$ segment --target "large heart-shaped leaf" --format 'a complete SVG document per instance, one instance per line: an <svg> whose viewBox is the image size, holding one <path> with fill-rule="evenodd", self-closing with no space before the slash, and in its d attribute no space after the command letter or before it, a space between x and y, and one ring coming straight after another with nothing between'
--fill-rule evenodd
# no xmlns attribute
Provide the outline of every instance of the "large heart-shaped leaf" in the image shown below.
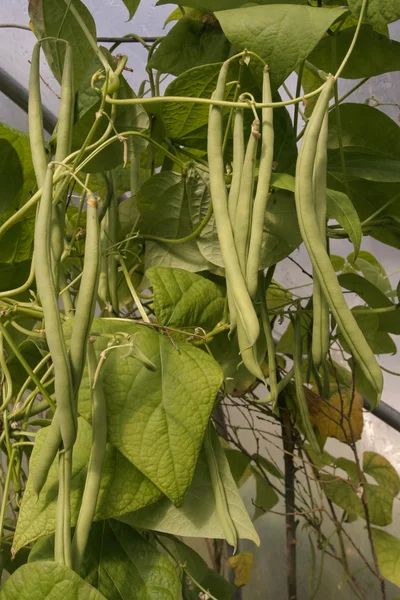
<svg viewBox="0 0 400 600"><path fill-rule="evenodd" d="M343 228L348 235L353 244L355 254L357 255L360 249L362 238L362 230L359 216L348 196L341 192L335 190L327 189L327 210L329 217L334 218Z"/></svg>
<svg viewBox="0 0 400 600"><path fill-rule="evenodd" d="M218 364L205 352L186 343L172 342L168 336L157 333L151 328L115 319L95 319L92 328L99 336L95 345L97 355L105 349L110 340L109 336L121 331L134 337L134 343L156 366L154 373L147 370L140 361L133 357L120 358L127 353L125 347L110 353L101 371L103 386L107 407L108 440L161 490L176 503L180 503L193 476L205 429L214 406L215 398L222 381L222 374ZM90 419L90 397L87 377L83 382L80 395L80 411L86 418ZM109 337L101 337L102 332Z"/></svg>
<svg viewBox="0 0 400 600"><path fill-rule="evenodd" d="M267 6L256 6L220 12L215 12L226 36L233 45L241 50L248 49L257 53L266 61L270 68L272 84L275 90L281 85L293 70L297 68L313 49L334 21L345 12L340 8L333 8L327 10L306 6L272 4Z"/></svg>
<svg viewBox="0 0 400 600"><path fill-rule="evenodd" d="M378 561L379 569L382 575L391 582L400 587L400 539L380 529L372 528L373 543Z"/></svg>
<svg viewBox="0 0 400 600"><path fill-rule="evenodd" d="M368 22L379 32L385 33L387 24L395 21L400 18L400 6L398 2L391 0L369 0L367 4L365 19ZM363 3L362 0L349 0L348 4L350 9L357 18L359 17Z"/></svg>
<svg viewBox="0 0 400 600"><path fill-rule="evenodd" d="M400 43L374 31L371 26L366 25L361 27L357 42L346 65L341 74L342 78L357 79L367 77L371 77L385 73L400 70ZM309 61L327 73L332 73L342 61L347 52L354 37L355 28L346 28L334 35L334 43L331 36L323 38L309 56ZM332 43L336 44L336 57L332 51Z"/></svg>
<svg viewBox="0 0 400 600"><path fill-rule="evenodd" d="M163 40L149 61L149 67L156 69L164 73L169 73L173 75L179 75L191 68L206 64L223 62L229 56L230 44L218 24L211 25L189 17L182 17Z"/></svg>
<svg viewBox="0 0 400 600"><path fill-rule="evenodd" d="M95 54L90 42L86 36L75 16L69 8L69 3L65 0L29 0L29 15L33 24L34 31L38 39L51 37L66 40L72 45L73 53L74 83L77 89ZM65 52L65 43L47 40L43 42L43 47L47 61L57 81L61 81ZM93 39L96 40L96 29L93 17L81 0L72 0L72 4L80 16Z"/></svg>
<svg viewBox="0 0 400 600"><path fill-rule="evenodd" d="M103 469L101 486L95 516L95 520L107 519L144 506L157 500L162 493L117 450L107 443L106 455ZM14 538L14 550L18 551L21 547L35 540L41 536L53 533L55 528L56 508L58 489L58 463L57 458L50 470L48 478L38 500L33 490L30 477L24 494ZM86 472L90 454L92 430L90 425L83 419L79 419L78 436L73 452L73 465L71 499L71 520L73 527L76 522L83 494ZM45 445L48 432L48 427L39 431L36 437L35 446L30 461L30 470L33 474L39 466L40 452Z"/></svg>
<svg viewBox="0 0 400 600"><path fill-rule="evenodd" d="M372 476L379 485L392 492L393 496L396 497L400 491L400 478L396 470L388 460L381 455L374 452L364 452L363 457L363 468L364 472Z"/></svg>
<svg viewBox="0 0 400 600"><path fill-rule="evenodd" d="M178 572L167 556L159 551L155 544L127 525L113 520L107 520L94 525L90 535L81 572L81 576L89 583L103 594L109 600L121 599L126 600L180 600L181 596L181 584Z"/></svg>
<svg viewBox="0 0 400 600"><path fill-rule="evenodd" d="M18 153L10 141L5 138L0 138L0 215L13 203L17 194L21 189L23 185L23 172Z"/></svg>
<svg viewBox="0 0 400 600"><path fill-rule="evenodd" d="M356 273L345 273L338 276L339 282L341 286L357 294L372 308L390 308L394 309L395 307L388 297L371 282ZM386 313L379 313L379 330L396 334L400 334L400 310L394 310Z"/></svg>
<svg viewBox="0 0 400 600"><path fill-rule="evenodd" d="M183 505L179 508L175 507L167 498L162 499L148 509L143 509L122 517L118 519L135 526L185 537L203 537L224 539L224 533L217 515L215 499L204 451L202 451L199 458L193 480L187 492ZM234 481L224 452L217 439L213 436L214 450L225 489L230 513L235 525L239 538L250 539L259 545L259 538L250 520Z"/></svg>
<svg viewBox="0 0 400 600"><path fill-rule="evenodd" d="M400 159L400 128L393 120L378 109L365 104L351 103L345 103L329 113L329 128L328 149L339 149L339 140L337 126L336 110L340 110L342 138L342 144L345 149L351 152L356 152L394 159Z"/></svg>
<svg viewBox="0 0 400 600"><path fill-rule="evenodd" d="M123 0L124 3L129 12L129 19L127 20L131 20L135 14L140 3L140 0Z"/></svg>
<svg viewBox="0 0 400 600"><path fill-rule="evenodd" d="M242 7L242 6L250 4L248 0L187 0L184 5L188 7L212 11L218 11ZM306 0L254 0L251 4L254 5L281 4L279 3L292 4L306 4ZM157 5L171 4L171 0L158 0Z"/></svg>
<svg viewBox="0 0 400 600"><path fill-rule="evenodd" d="M16 571L5 584L1 592L1 600L41 600L53 598L61 598L64 600L107 600L104 596L80 577L71 569L59 563L48 561L39 561L26 564Z"/></svg>
<svg viewBox="0 0 400 600"><path fill-rule="evenodd" d="M213 282L199 275L188 272L182 269L152 268L145 273L152 283L154 298L154 305L155 313L158 323L174 328L187 329L188 335L197 327L209 330L214 328L222 318L225 301L224 289Z"/></svg>
<svg viewBox="0 0 400 600"><path fill-rule="evenodd" d="M332 475L327 475L321 474L320 476L324 491L329 499L345 511L355 514L365 519L365 513L362 501L358 496L351 482L333 478ZM363 483L364 491L368 503L369 515L371 523L381 526L388 526L392 521L393 496L391 492L379 486L368 483Z"/></svg>

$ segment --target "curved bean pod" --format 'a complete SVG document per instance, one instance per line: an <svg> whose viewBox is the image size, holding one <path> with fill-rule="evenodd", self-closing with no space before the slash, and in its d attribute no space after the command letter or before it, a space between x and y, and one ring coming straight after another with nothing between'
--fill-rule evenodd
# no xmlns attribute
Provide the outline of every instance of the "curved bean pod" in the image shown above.
<svg viewBox="0 0 400 600"><path fill-rule="evenodd" d="M86 241L82 276L72 329L69 355L71 366L74 399L76 400L80 385L86 360L86 355L87 343L94 315L96 302L96 294L98 286L100 257L99 248L99 240L100 236L97 209L97 201L91 192L88 192L87 210Z"/></svg>
<svg viewBox="0 0 400 600"><path fill-rule="evenodd" d="M34 493L38 496L43 488L48 476L49 471L55 459L62 442L58 411L56 410L51 423L48 429L45 445L43 446L39 456L37 467L30 473L30 477Z"/></svg>
<svg viewBox="0 0 400 600"><path fill-rule="evenodd" d="M235 109L233 127L233 156L232 169L233 171L231 184L228 199L228 208L231 224L234 226L236 214L236 210L239 194L245 153L243 129L244 124L243 113L243 109Z"/></svg>
<svg viewBox="0 0 400 600"><path fill-rule="evenodd" d="M242 172L239 194L237 202L234 227L233 227L235 243L238 257L243 277L247 276L246 275L248 247L251 227L252 215L252 206L256 158L257 154L258 140L260 136L259 131L259 120L253 120L252 127L247 146Z"/></svg>
<svg viewBox="0 0 400 600"><path fill-rule="evenodd" d="M251 297L254 297L257 291L259 263L262 244L265 215L269 191L272 168L274 145L273 112L273 108L262 108L262 143L257 186L254 202L249 247L248 252L246 278L247 286ZM272 98L269 71L268 66L265 66L263 80L263 103L268 103L272 102Z"/></svg>
<svg viewBox="0 0 400 600"><path fill-rule="evenodd" d="M261 282L260 289L260 294L261 318L267 345L268 367L268 375L271 399L273 407L274 408L277 402L279 393L278 389L277 374L277 369L275 353L275 345L273 337L267 302L267 290L266 279L261 272L260 277ZM270 268L267 275L268 285L272 279L275 266Z"/></svg>
<svg viewBox="0 0 400 600"><path fill-rule="evenodd" d="M106 451L107 433L107 420L105 399L101 385L101 381L97 379L96 383L92 385L92 446L89 460L85 486L80 509L72 544L72 561L74 570L79 573L95 512L98 496L100 489L102 470ZM89 343L87 352L89 373L89 380L93 382L97 364L94 348L93 344Z"/></svg>
<svg viewBox="0 0 400 600"><path fill-rule="evenodd" d="M314 452L319 455L321 451L310 420L307 402L304 390L303 380L302 365L303 360L302 349L301 324L301 319L300 308L295 318L294 329L294 348L293 352L294 370L296 393L296 406L299 412L300 418L306 438Z"/></svg>
<svg viewBox="0 0 400 600"><path fill-rule="evenodd" d="M223 114L220 106L211 106L209 118L208 133L208 152L210 183L210 188L217 231L227 277L235 302L238 315L242 322L250 344L255 342L259 334L259 323L242 275L234 241L228 210L228 199L224 175L224 164L222 148L223 140ZM221 68L216 89L213 96L217 101L224 98L226 79L229 64L225 62Z"/></svg>
<svg viewBox="0 0 400 600"><path fill-rule="evenodd" d="M322 125L321 132L318 141L314 166L314 201L316 218L318 224L322 242L326 249L326 226L327 212L326 189L327 157L328 123L328 115L326 111ZM313 314L312 337L312 355L314 363L317 369L325 360L328 354L329 350L330 331L329 326L329 306L322 293L317 274L315 274L313 281Z"/></svg>
<svg viewBox="0 0 400 600"><path fill-rule="evenodd" d="M294 373L294 367L291 367L291 368L285 375L277 384L277 388L276 393L277 396L283 391L290 382L293 377ZM271 392L265 397L257 400L255 401L262 404L273 402L274 398Z"/></svg>
<svg viewBox="0 0 400 600"><path fill-rule="evenodd" d="M46 337L54 366L55 384L55 393L60 422L61 434L65 450L71 449L76 439L77 425L76 415L74 410L72 380L69 359L63 333L58 304L58 297L55 291L51 267L50 233L49 229L52 209L53 185L53 170L50 165L47 170L43 188L42 198L40 203L35 227L34 244L34 257L37 288L42 305L45 322Z"/></svg>
<svg viewBox="0 0 400 600"><path fill-rule="evenodd" d="M239 319L237 323L238 343L239 343L240 355L244 364L248 371L258 379L263 382L265 381L264 376L259 364L258 359L258 354L257 350L256 343L250 344L241 320Z"/></svg>
<svg viewBox="0 0 400 600"><path fill-rule="evenodd" d="M44 183L47 167L47 158L45 148L45 143L43 125L43 119L40 86L40 41L34 45L32 54L29 81L28 119L29 137L33 165L38 188L42 188Z"/></svg>
<svg viewBox="0 0 400 600"><path fill-rule="evenodd" d="M330 77L325 84L316 105L312 116L307 126L296 167L296 179L295 200L300 231L322 290L340 330L350 350L365 376L376 392L379 401L383 385L382 373L372 351L360 329L346 302L332 265L321 239L320 232L313 205L313 174L315 157L318 139L330 96L334 79Z"/></svg>

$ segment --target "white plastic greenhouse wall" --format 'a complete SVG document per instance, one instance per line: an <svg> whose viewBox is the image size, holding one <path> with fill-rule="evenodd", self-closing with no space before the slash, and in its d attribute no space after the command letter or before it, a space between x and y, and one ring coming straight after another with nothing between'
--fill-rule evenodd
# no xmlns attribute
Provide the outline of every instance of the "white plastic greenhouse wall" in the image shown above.
<svg viewBox="0 0 400 600"><path fill-rule="evenodd" d="M250 543L242 543L240 549L255 553L255 564L251 580L242 593L243 600L282 600L287 599L285 565L285 531L284 518L272 513L262 516L255 525L262 540L259 550ZM159 36L165 33L164 22L173 9L173 5L155 6L155 0L142 0L133 21L127 22L127 11L121 0L84 0L96 21L98 36L121 36L133 32L143 36ZM30 57L35 37L30 31L14 29L0 29L0 67L8 73L27 89ZM371 414L366 413L363 438L359 444L361 453L365 450L373 450L387 457L400 473L400 434ZM382 103L400 103L400 73L392 73L371 79L351 96L351 101L362 102L373 95ZM326 600L349 599L354 597L342 577L341 567L326 555L321 586L316 597ZM395 289L400 278L400 252L369 237L364 237L362 249L370 251L382 262ZM302 530L300 525L297 531L299 541L298 554L299 599L309 598L309 576L312 566L307 530ZM127 78L133 89L137 89L144 76L145 62L145 52L138 43L124 45L123 50L129 57L129 64L134 73L128 73ZM15 23L28 25L27 0L0 0L0 23ZM27 114L0 92L0 121L27 132ZM274 277L285 287L308 285L308 280L292 261L287 259L279 265ZM373 600L376 596L376 584L372 576L363 565L352 545L347 545L346 552L353 571L364 568L358 575L366 590L372 590L364 597ZM385 373L384 402L400 410L399 390L400 378ZM366 544L365 522L359 519L350 526L350 534L363 552L369 557L369 550ZM53 114L57 113L58 100L53 91L42 85L43 103ZM353 249L348 241L332 241L332 253L346 257ZM380 356L380 363L389 370L400 371L398 355ZM330 441L326 449L337 456L350 457L350 452L344 444ZM400 522L400 503L396 501L394 510L393 525L387 530L398 535ZM306 270L310 266L306 252L303 246L292 255ZM56 89L58 85L43 61L42 75L51 88ZM249 483L242 488L251 513L254 490ZM391 37L400 41L400 20L390 26ZM400 110L395 106L382 109L395 120L399 120ZM388 583L388 600L398 599L398 589ZM341 82L341 94L355 85L353 80L349 82ZM282 453L277 450L274 458L278 463L282 461ZM283 512L284 506L277 505L274 510ZM256 451L249 440L249 452ZM400 345L398 337L394 336L398 349ZM197 542L196 549L202 551Z"/></svg>

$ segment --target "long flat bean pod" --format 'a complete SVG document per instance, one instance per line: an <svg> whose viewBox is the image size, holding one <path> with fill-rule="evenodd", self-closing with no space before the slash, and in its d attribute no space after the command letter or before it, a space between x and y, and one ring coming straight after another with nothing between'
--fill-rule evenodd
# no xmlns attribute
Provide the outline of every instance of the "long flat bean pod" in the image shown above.
<svg viewBox="0 0 400 600"><path fill-rule="evenodd" d="M232 225L235 223L236 210L239 194L245 153L243 129L244 125L243 113L243 109L234 109L233 126L233 156L232 169L233 171L231 184L228 199L228 206L229 214Z"/></svg>
<svg viewBox="0 0 400 600"><path fill-rule="evenodd" d="M81 564L87 543L96 508L98 496L100 489L101 477L106 449L107 435L107 428L106 405L101 383L101 378L97 379L95 385L93 383L97 365L93 344L88 343L88 357L89 379L92 384L92 444L83 496L73 540L72 545L72 556L73 568L79 573Z"/></svg>
<svg viewBox="0 0 400 600"><path fill-rule="evenodd" d="M42 447L37 465L30 475L33 490L38 497L46 481L50 469L61 446L61 441L62 443L58 410L56 410L51 423L48 429L45 445Z"/></svg>
<svg viewBox="0 0 400 600"><path fill-rule="evenodd" d="M328 115L326 111L317 145L314 169L314 201L316 218L318 224L322 242L326 249L326 225L327 211L326 188L328 125ZM312 337L312 355L314 363L317 368L322 364L328 355L330 334L329 325L329 306L324 296L323 296L317 275L314 276L313 283L313 314Z"/></svg>
<svg viewBox="0 0 400 600"><path fill-rule="evenodd" d="M55 550L54 555L55 561L72 568L71 549L71 518L70 499L72 468L72 449L60 452L59 459L59 490L57 500L55 530Z"/></svg>
<svg viewBox="0 0 400 600"><path fill-rule="evenodd" d="M43 121L42 106L40 88L40 41L34 45L31 60L30 74L29 81L28 119L30 145L34 170L38 188L43 187L45 177L47 168L47 161L43 125Z"/></svg>
<svg viewBox="0 0 400 600"><path fill-rule="evenodd" d="M308 442L315 453L320 455L320 447L317 440L311 423L306 399L304 389L303 381L302 364L303 363L302 348L301 315L299 311L295 318L294 327L295 332L294 339L294 348L293 352L294 370L296 393L296 408L298 409L302 426Z"/></svg>
<svg viewBox="0 0 400 600"><path fill-rule="evenodd" d="M262 141L258 180L254 202L250 238L247 261L246 278L247 285L251 298L255 296L257 290L258 274L266 209L272 170L274 143L273 114L273 109L269 107L262 109ZM263 79L263 103L268 103L272 102L272 98L269 71L268 66L265 65Z"/></svg>
<svg viewBox="0 0 400 600"><path fill-rule="evenodd" d="M259 322L246 287L245 281L242 275L234 241L228 210L228 197L224 175L224 164L222 148L223 140L223 114L220 106L212 106L210 110L208 130L208 150L210 185L211 194L217 231L227 277L235 302L238 315L243 324L250 344L255 342L259 334ZM216 89L213 96L216 100L223 100L228 69L228 63L224 63L220 71Z"/></svg>
<svg viewBox="0 0 400 600"><path fill-rule="evenodd" d="M107 260L108 278L111 304L115 315L119 315L118 290L118 285L117 281L118 275L118 264L115 257L112 253L108 252ZM109 246L115 244L117 236L117 191L114 171L110 175L113 192L112 194L108 211L107 232Z"/></svg>
<svg viewBox="0 0 400 600"><path fill-rule="evenodd" d="M72 132L74 109L74 101L75 97L74 93L73 76L73 53L71 44L67 43L66 46L61 85L61 99L57 125L57 140L55 158L56 163L62 162L71 152L72 140ZM51 233L51 245L53 274L56 292L60 289L59 274L61 266L60 262L64 247L65 194L58 204L54 205L52 210ZM62 182L56 189L63 185Z"/></svg>
<svg viewBox="0 0 400 600"><path fill-rule="evenodd" d="M53 185L53 170L50 165L47 170L40 204L35 227L34 244L34 257L37 288L42 305L45 322L46 337L54 366L55 384L55 392L60 421L61 434L65 450L71 449L76 439L77 425L76 415L74 410L72 380L69 359L63 334L58 305L58 297L55 291L51 267L50 233L49 229L52 209Z"/></svg>
<svg viewBox="0 0 400 600"><path fill-rule="evenodd" d="M244 364L248 371L258 379L264 382L264 376L260 367L258 360L258 354L257 350L256 343L250 345L246 332L240 319L239 319L237 324L238 340L240 352L240 355Z"/></svg>
<svg viewBox="0 0 400 600"><path fill-rule="evenodd" d="M233 547L235 553L237 545L237 533L235 525L231 516L224 486L221 476L217 459L215 455L212 438L213 434L213 425L209 423L204 440L204 448L210 475L212 486L214 493L217 515L227 542Z"/></svg>
<svg viewBox="0 0 400 600"><path fill-rule="evenodd" d="M333 85L333 79L331 76L325 84L308 124L296 166L296 183L295 196L297 213L300 231L322 290L340 330L351 352L365 376L376 392L379 401L383 385L382 373L372 351L360 329L346 302L327 252L322 241L313 203L313 178L314 164L318 139Z"/></svg>
<svg viewBox="0 0 400 600"><path fill-rule="evenodd" d="M266 278L262 272L260 276L261 283L260 288L260 293L261 319L267 346L268 368L268 375L271 399L274 408L278 399L277 364L276 366L275 347L267 302L267 285L269 285L272 279L275 268L275 265L268 270L267 276Z"/></svg>
<svg viewBox="0 0 400 600"><path fill-rule="evenodd" d="M246 275L248 247L250 235L252 215L253 191L254 186L255 170L259 133L259 120L253 120L252 127L247 146L242 172L239 194L237 202L234 227L233 226L234 237L237 253L243 277L247 276Z"/></svg>
<svg viewBox="0 0 400 600"><path fill-rule="evenodd" d="M85 248L84 262L81 281L78 298L76 304L75 316L73 322L69 355L70 359L73 387L74 398L76 399L81 381L86 359L86 348L92 322L94 316L96 300L96 294L98 286L100 255L99 250L99 224L97 210L97 202L92 193L88 192L87 209L86 241Z"/></svg>

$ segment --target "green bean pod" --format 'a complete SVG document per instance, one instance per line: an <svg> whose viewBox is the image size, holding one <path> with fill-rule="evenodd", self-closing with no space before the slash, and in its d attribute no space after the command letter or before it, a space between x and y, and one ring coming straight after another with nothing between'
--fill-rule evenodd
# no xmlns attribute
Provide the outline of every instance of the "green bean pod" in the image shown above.
<svg viewBox="0 0 400 600"><path fill-rule="evenodd" d="M268 368L268 375L271 400L274 409L278 400L278 394L277 369L275 353L275 347L266 296L267 292L265 282L265 278L263 274L259 275L261 280L260 293L261 318L267 346ZM272 273L269 280L269 282L272 278Z"/></svg>
<svg viewBox="0 0 400 600"><path fill-rule="evenodd" d="M57 500L55 530L55 551L54 555L55 561L72 568L71 547L71 515L70 500L72 469L72 449L60 452L59 459L59 490Z"/></svg>
<svg viewBox="0 0 400 600"><path fill-rule="evenodd" d="M276 396L278 396L285 389L290 382L293 377L294 373L294 367L292 367L278 383L277 381ZM270 403L274 401L275 395L273 395L271 391L266 397L255 400L259 403L263 404Z"/></svg>
<svg viewBox="0 0 400 600"><path fill-rule="evenodd" d="M258 276L266 209L269 191L272 168L274 145L273 110L271 107L262 109L262 131L261 154L259 166L259 172L257 185L253 208L249 247L247 260L246 279L247 285L250 295L254 298L257 292ZM272 102L272 97L269 72L269 67L265 65L263 79L263 102L268 103Z"/></svg>
<svg viewBox="0 0 400 600"><path fill-rule="evenodd" d="M115 256L110 252L108 252L107 259L108 281L109 285L110 297L113 313L118 316L119 312L118 289L118 264ZM112 184L113 192L112 194L108 211L107 231L108 241L108 245L111 246L116 243L117 239L117 191L116 186L115 175L112 171L110 175Z"/></svg>
<svg viewBox="0 0 400 600"><path fill-rule="evenodd" d="M61 435L58 410L57 409L49 426L45 444L40 451L38 462L36 467L30 474L30 479L32 484L32 488L37 497L40 493L47 479L49 471L55 459L62 442Z"/></svg>
<svg viewBox="0 0 400 600"><path fill-rule="evenodd" d="M216 512L222 528L225 537L228 543L234 548L234 552L236 552L237 542L238 537L235 525L231 516L225 489L221 476L217 459L215 455L212 437L215 435L211 421L208 425L204 440L204 448L214 494L216 507Z"/></svg>
<svg viewBox="0 0 400 600"><path fill-rule="evenodd" d="M58 304L58 296L55 291L51 266L50 231L50 224L52 209L53 185L53 168L49 166L46 173L41 200L36 221L34 239L34 251L35 269L37 289L41 300L45 322L46 338L54 366L55 386L55 393L60 422L61 434L65 450L71 449L76 439L77 427L77 421L74 409L72 381L69 359L63 333Z"/></svg>
<svg viewBox="0 0 400 600"><path fill-rule="evenodd" d="M92 446L89 460L85 486L80 509L72 544L72 560L74 570L79 573L83 557L87 544L92 523L94 518L98 496L100 489L102 472L106 449L107 435L107 422L106 405L101 383L99 379L93 384L97 364L93 344L89 343L87 353L88 357L89 379L92 384Z"/></svg>
<svg viewBox="0 0 400 600"><path fill-rule="evenodd" d="M74 99L75 101L73 74L73 53L71 43L66 43L66 47L61 85L61 98L57 126L57 140L55 158L56 163L62 162L70 153L72 145L72 134L74 111ZM65 197L58 204L54 205L52 210L51 233L51 243L53 274L56 292L60 289L60 280L61 258L64 248ZM66 296L69 292L62 296L65 301L64 308L66 312L70 307ZM57 191L64 184L62 183L55 187Z"/></svg>
<svg viewBox="0 0 400 600"><path fill-rule="evenodd" d="M250 345L246 332L242 323L239 318L237 323L238 343L239 343L240 355L244 364L248 371L258 379L263 382L265 381L263 373L260 367L258 359L258 355L256 343Z"/></svg>
<svg viewBox="0 0 400 600"><path fill-rule="evenodd" d="M81 281L72 328L69 357L70 358L74 397L76 402L86 360L86 355L87 343L94 315L96 302L96 294L98 286L100 257L99 248L100 231L97 210L97 201L91 192L88 192L87 207L86 241L85 248L84 261Z"/></svg>
<svg viewBox="0 0 400 600"><path fill-rule="evenodd" d="M107 250L109 243L107 234L109 214L107 210L101 223L100 232L100 266L99 273L98 296L103 309L107 309L111 305L108 274L108 269Z"/></svg>
<svg viewBox="0 0 400 600"><path fill-rule="evenodd" d="M326 111L321 130L318 142L314 167L314 201L316 217L320 232L322 242L326 249L326 229L327 211L326 188L327 158L328 122L328 115ZM313 314L312 337L312 355L314 363L317 369L324 363L329 351L330 332L329 325L329 306L324 296L323 296L317 275L315 275L313 281Z"/></svg>
<svg viewBox="0 0 400 600"><path fill-rule="evenodd" d="M208 152L210 183L210 188L215 220L220 245L225 267L227 279L234 298L238 316L241 320L250 344L254 344L259 334L259 322L246 287L245 281L241 272L228 211L228 198L224 175L223 144L223 113L221 107L213 105L210 110L208 130ZM216 101L224 98L226 79L229 64L225 62L222 66L218 79L217 86L213 96Z"/></svg>
<svg viewBox="0 0 400 600"><path fill-rule="evenodd" d="M303 361L302 348L301 319L300 308L295 318L294 327L294 348L293 352L294 370L296 393L296 407L298 410L305 435L313 451L319 455L321 451L310 420L307 402L304 390L302 366Z"/></svg>
<svg viewBox="0 0 400 600"><path fill-rule="evenodd" d="M45 143L43 125L43 119L40 86L40 42L37 42L33 49L31 60L29 83L28 116L29 138L33 165L38 188L43 187L47 168L47 158L45 148Z"/></svg>
<svg viewBox="0 0 400 600"><path fill-rule="evenodd" d="M235 221L233 229L236 248L239 261L243 277L246 276L248 248L251 227L253 194L255 173L255 167L257 154L258 140L260 136L259 131L259 120L253 120L252 127L247 146L242 172L240 187L235 216Z"/></svg>
<svg viewBox="0 0 400 600"><path fill-rule="evenodd" d="M228 208L230 219L232 226L235 224L236 210L239 195L245 152L243 129L244 125L244 120L243 109L234 109L233 132L233 146L232 179L228 199Z"/></svg>
<svg viewBox="0 0 400 600"><path fill-rule="evenodd" d="M237 327L237 316L236 307L233 294L231 289L230 288L228 281L226 280L227 291L227 295L229 311L229 313L230 335Z"/></svg>
<svg viewBox="0 0 400 600"><path fill-rule="evenodd" d="M318 140L335 78L329 77L321 93L308 124L298 158L296 168L296 177L295 200L300 231L322 291L343 336L352 354L365 376L376 392L379 401L383 385L383 379L381 370L370 347L360 329L346 302L332 265L321 238L320 230L315 213L313 199L314 195L313 182L314 165Z"/></svg>

